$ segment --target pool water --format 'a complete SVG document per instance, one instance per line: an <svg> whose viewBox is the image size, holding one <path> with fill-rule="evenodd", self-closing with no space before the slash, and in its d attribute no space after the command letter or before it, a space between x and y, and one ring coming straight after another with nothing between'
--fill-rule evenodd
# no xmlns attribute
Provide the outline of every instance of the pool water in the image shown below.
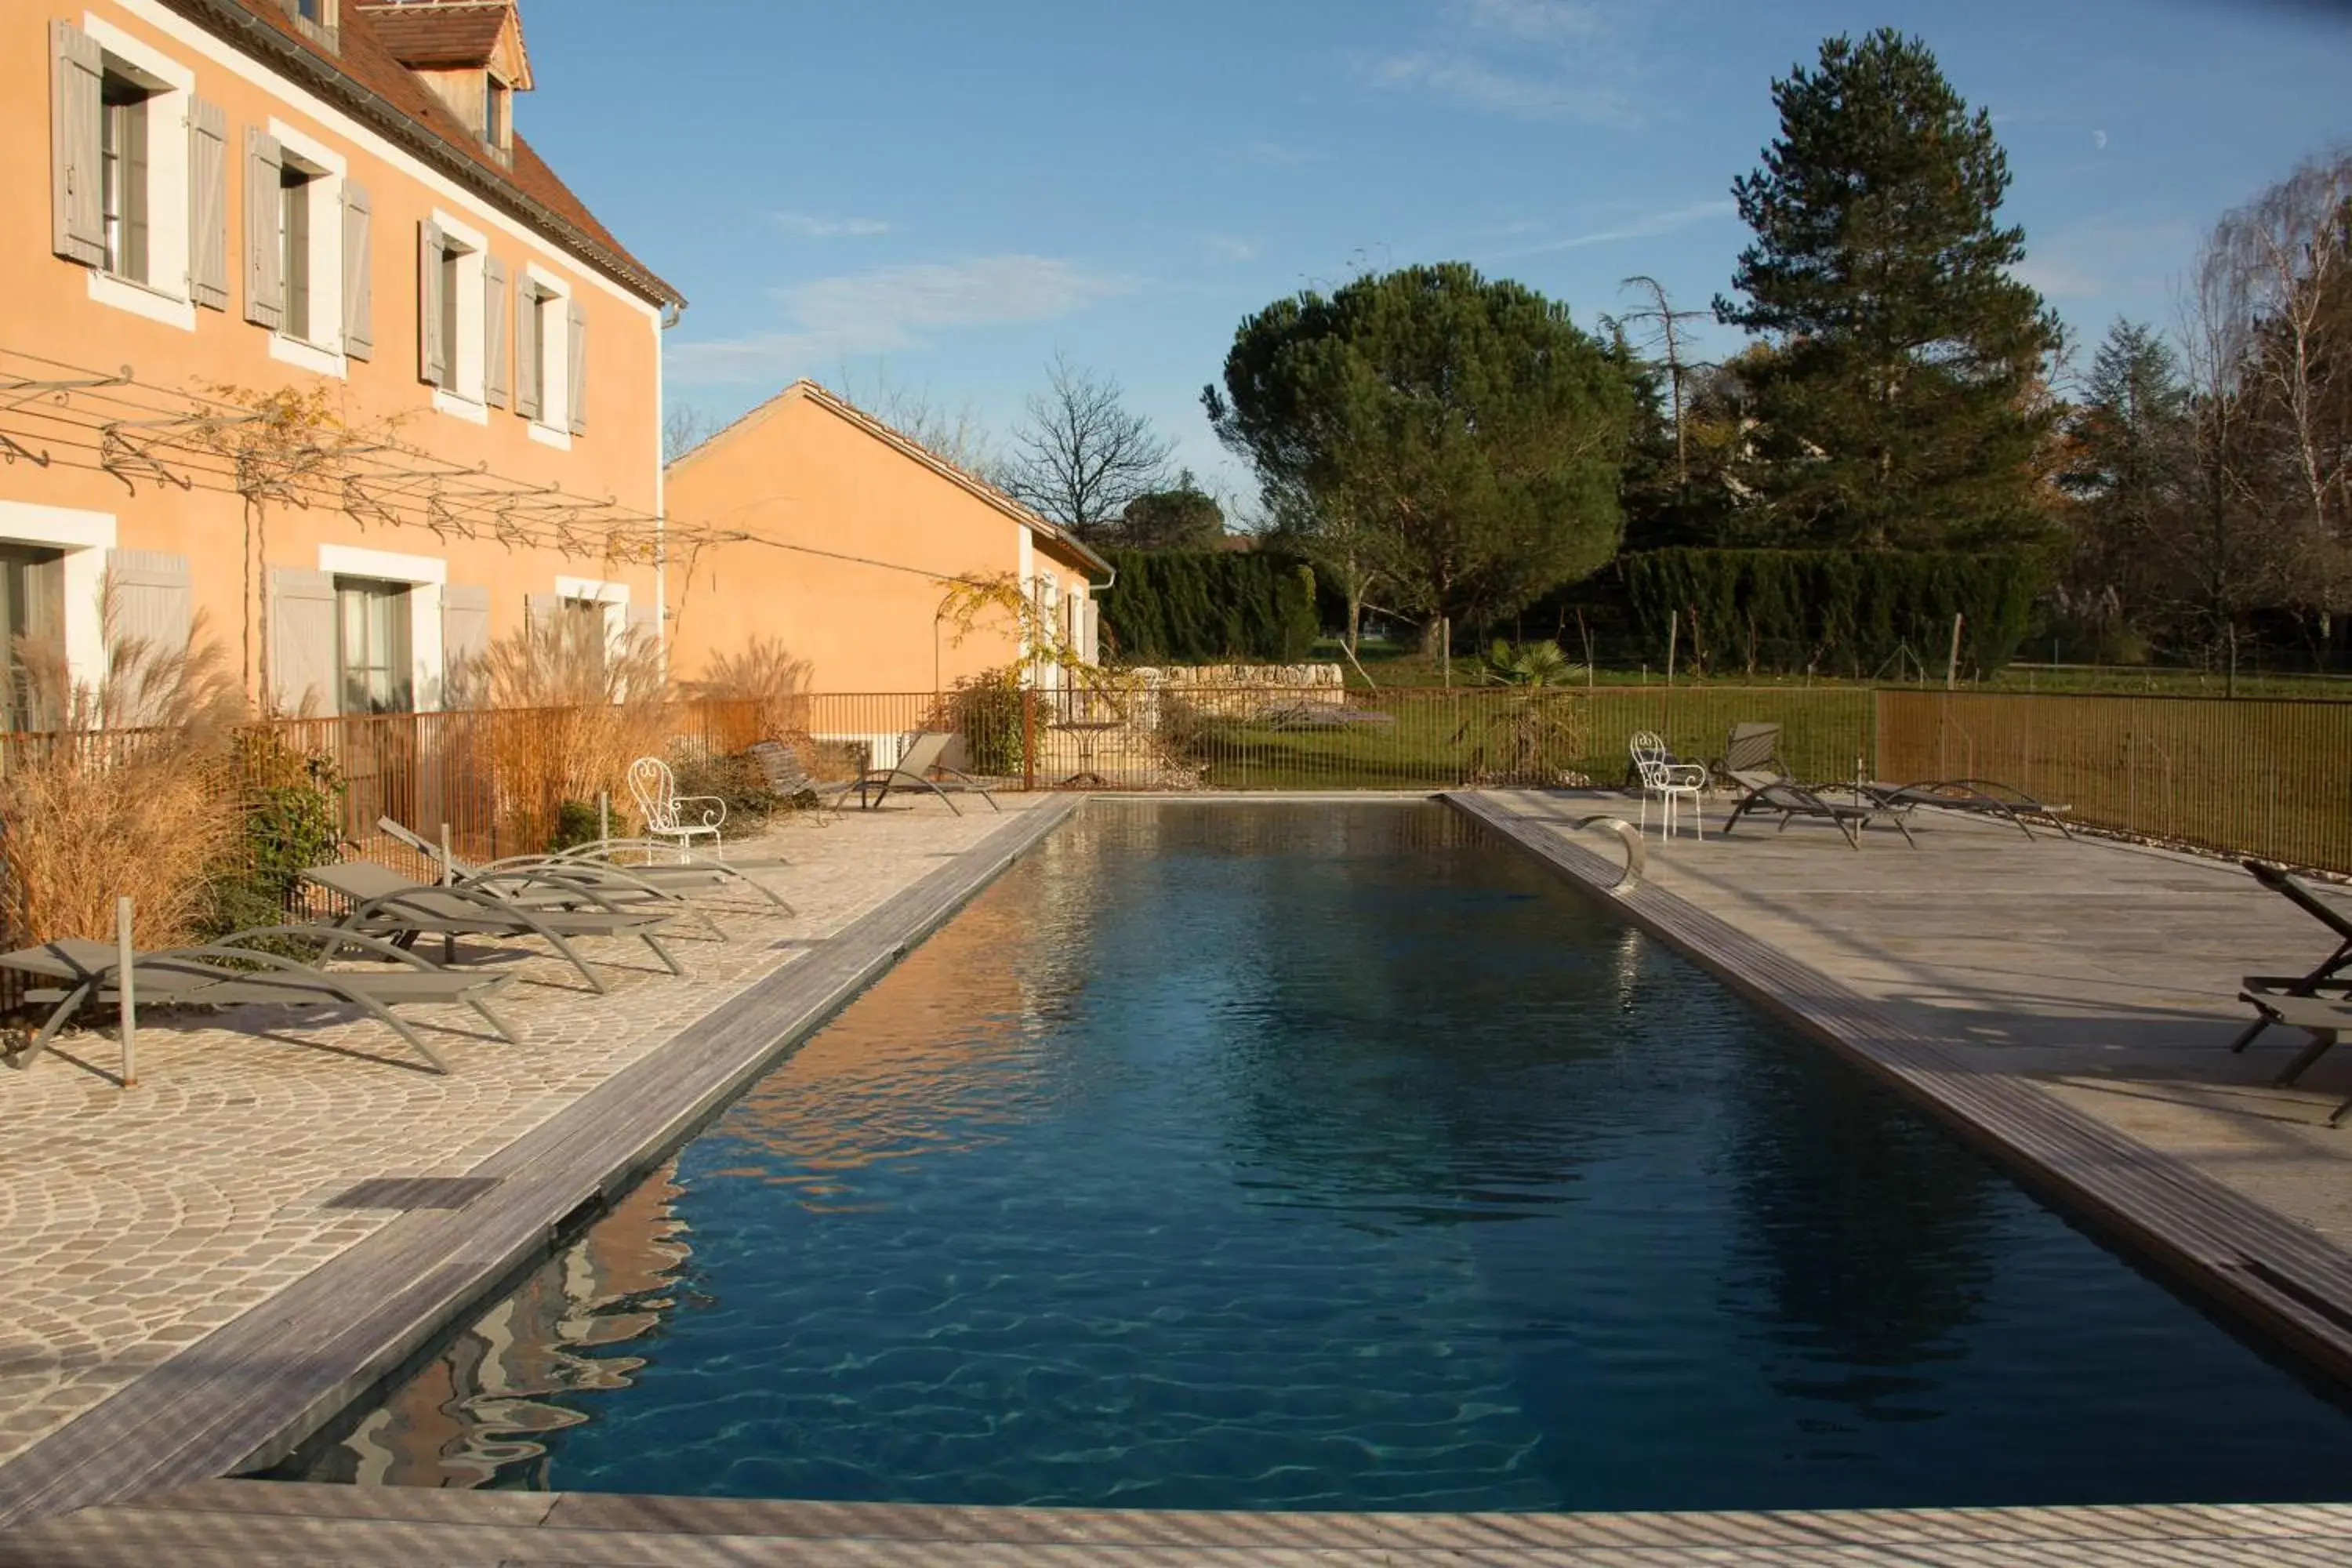
<svg viewBox="0 0 2352 1568"><path fill-rule="evenodd" d="M2352 1495L2352 1422L2345 1410L2089 1238L1860 1072L1773 1023L1484 830L1436 805L1093 804L709 1126L662 1173L294 1474L400 1482L972 1504L1428 1510L1685 1509L2332 1499Z"/></svg>

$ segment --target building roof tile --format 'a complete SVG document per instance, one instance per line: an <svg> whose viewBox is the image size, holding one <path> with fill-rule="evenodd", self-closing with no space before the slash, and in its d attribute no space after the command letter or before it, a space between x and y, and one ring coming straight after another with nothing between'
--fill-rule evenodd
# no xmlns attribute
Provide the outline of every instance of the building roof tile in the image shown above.
<svg viewBox="0 0 2352 1568"><path fill-rule="evenodd" d="M168 5L355 113L362 120L505 207L609 277L653 303L683 306L683 295L630 254L520 135L515 136L510 163L505 163L415 75L381 35L383 10L407 8L351 5L344 10L334 47L303 31L275 0L165 0ZM449 10L505 9L502 0L497 6L447 6Z"/></svg>

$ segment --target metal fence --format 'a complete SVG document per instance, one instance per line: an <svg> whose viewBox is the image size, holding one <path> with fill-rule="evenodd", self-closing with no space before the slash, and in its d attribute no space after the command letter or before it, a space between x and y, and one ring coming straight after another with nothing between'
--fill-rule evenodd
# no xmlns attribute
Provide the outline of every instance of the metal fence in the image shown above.
<svg viewBox="0 0 2352 1568"><path fill-rule="evenodd" d="M2352 702L2303 700L1946 693L1882 689L1875 694L1878 776L1900 780L1958 777L2000 780L2051 803L2070 805L2074 819L2097 826L2292 864L2352 873Z"/></svg>

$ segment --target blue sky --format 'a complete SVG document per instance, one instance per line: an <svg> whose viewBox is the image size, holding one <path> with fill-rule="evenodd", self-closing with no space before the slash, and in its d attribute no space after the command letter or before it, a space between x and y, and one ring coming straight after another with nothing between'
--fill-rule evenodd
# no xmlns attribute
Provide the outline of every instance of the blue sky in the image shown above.
<svg viewBox="0 0 2352 1568"><path fill-rule="evenodd" d="M916 0L854 5L670 0L657 13L624 0L541 0L523 8L538 90L519 105L518 123L608 224L693 301L668 341L669 398L729 417L801 374L868 395L887 382L1006 430L1054 352L1116 376L1205 479L1244 495L1248 480L1217 448L1197 405L1244 314L1285 293L1411 262L1461 258L1567 301L1582 321L1634 305L1619 280L1646 271L1694 310L1725 289L1745 236L1727 193L1775 130L1768 87L1832 33L1890 25L1925 37L1964 97L1993 112L2015 175L2007 215L2028 230L2027 276L2091 343L2117 313L2169 323L2172 286L2210 222L2305 156L2352 136L2352 15L2335 7L2246 0L1976 0L1968 5L1727 0L1197 0L1153 5L1070 0L987 6ZM1701 323L1703 350L1728 352L1738 334Z"/></svg>

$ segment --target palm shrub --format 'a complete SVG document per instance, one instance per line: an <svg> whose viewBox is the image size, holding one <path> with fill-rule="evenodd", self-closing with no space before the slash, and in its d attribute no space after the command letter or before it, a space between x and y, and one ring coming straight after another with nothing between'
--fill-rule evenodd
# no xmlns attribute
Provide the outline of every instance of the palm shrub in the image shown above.
<svg viewBox="0 0 2352 1568"><path fill-rule="evenodd" d="M1588 675L1583 666L1570 661L1554 641L1538 639L1516 643L1497 638L1481 658L1481 676L1486 683L1516 689L1513 698L1465 719L1453 738L1455 746L1473 742L1466 770L1471 783L1542 785L1585 782L1561 765L1584 754L1590 727L1582 699L1574 687Z"/></svg>

